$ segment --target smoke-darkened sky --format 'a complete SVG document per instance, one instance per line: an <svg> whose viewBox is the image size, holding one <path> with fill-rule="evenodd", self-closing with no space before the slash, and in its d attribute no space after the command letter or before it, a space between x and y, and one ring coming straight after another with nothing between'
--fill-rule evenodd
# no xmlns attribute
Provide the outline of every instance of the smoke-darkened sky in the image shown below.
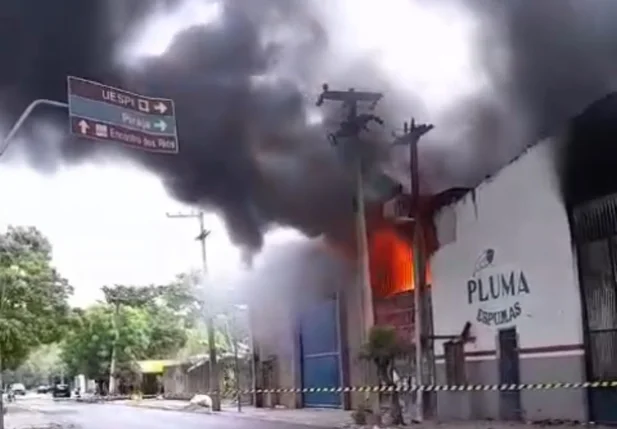
<svg viewBox="0 0 617 429"><path fill-rule="evenodd" d="M221 0L220 16L212 24L191 28L178 35L164 55L139 62L123 61L120 54L129 39L136 35L153 7L177 2L90 0L39 1L31 0L4 0L0 5L0 101L3 123L11 124L31 100L38 98L66 100L66 75L74 75L158 96L175 99L182 152L176 156L155 155L65 138L56 146L29 137L23 149L34 167L51 172L56 165L97 157L129 157L160 176L173 197L218 211L226 220L234 240L252 250L261 247L263 231L276 224L295 226L310 235L337 232L351 214L349 180L324 137L332 119L316 125L311 109L322 83L384 91L386 98L379 112L386 120L386 136L411 114L437 125L422 144L422 173L428 190L473 184L518 153L523 146L556 128L590 102L612 89L617 49L616 31L617 3L611 0L557 0L500 2L473 0L330 1L304 0ZM57 124L59 130L67 129L65 112L55 110L38 113L24 132L32 132L41 121ZM413 17L424 9L436 23L423 27ZM466 38L446 34L449 28L466 28ZM413 80L410 70L422 70L422 79ZM372 50L359 49L370 40L377 41ZM354 19L359 13L374 17L374 21ZM463 55L465 62L452 61Z"/></svg>

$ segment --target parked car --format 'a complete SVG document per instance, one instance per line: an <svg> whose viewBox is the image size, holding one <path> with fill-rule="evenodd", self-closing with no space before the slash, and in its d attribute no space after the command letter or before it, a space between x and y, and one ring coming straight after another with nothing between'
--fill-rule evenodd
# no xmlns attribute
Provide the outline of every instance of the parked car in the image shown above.
<svg viewBox="0 0 617 429"><path fill-rule="evenodd" d="M11 392L15 395L20 395L22 396L26 394L26 390L25 386L21 383L15 383L10 386L10 392Z"/></svg>
<svg viewBox="0 0 617 429"><path fill-rule="evenodd" d="M52 394L54 398L70 398L71 396L71 391L69 386L65 384L58 384L53 387Z"/></svg>
<svg viewBox="0 0 617 429"><path fill-rule="evenodd" d="M50 392L51 388L51 387L44 385L42 385L37 387L36 392L40 394L45 394Z"/></svg>

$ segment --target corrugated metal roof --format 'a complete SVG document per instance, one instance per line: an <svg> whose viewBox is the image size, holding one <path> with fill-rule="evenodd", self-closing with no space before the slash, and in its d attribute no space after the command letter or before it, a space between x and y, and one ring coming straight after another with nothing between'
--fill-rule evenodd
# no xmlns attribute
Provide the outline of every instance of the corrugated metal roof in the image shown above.
<svg viewBox="0 0 617 429"><path fill-rule="evenodd" d="M193 364L187 369L187 372L191 372L209 361L209 355L204 355L198 359L190 359L189 362ZM243 359L250 355L250 347L244 344L240 343L238 346L238 358ZM234 359L234 353L230 351L228 352L218 353L218 359Z"/></svg>

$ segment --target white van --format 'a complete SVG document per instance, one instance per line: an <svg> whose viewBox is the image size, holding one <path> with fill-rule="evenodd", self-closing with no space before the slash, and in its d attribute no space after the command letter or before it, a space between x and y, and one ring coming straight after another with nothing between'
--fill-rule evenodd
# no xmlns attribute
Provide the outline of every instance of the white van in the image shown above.
<svg viewBox="0 0 617 429"><path fill-rule="evenodd" d="M21 383L15 383L10 386L10 390L13 394L18 395L22 395L22 396L26 394L26 390L25 386Z"/></svg>

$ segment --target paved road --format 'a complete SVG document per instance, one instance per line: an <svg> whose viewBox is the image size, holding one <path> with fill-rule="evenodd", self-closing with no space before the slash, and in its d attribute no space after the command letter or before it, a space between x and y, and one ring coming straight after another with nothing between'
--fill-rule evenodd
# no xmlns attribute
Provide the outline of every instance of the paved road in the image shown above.
<svg viewBox="0 0 617 429"><path fill-rule="evenodd" d="M29 400L18 401L17 406L27 408L41 413L54 422L71 429L106 429L115 428L138 429L166 429L179 427L183 429L307 429L311 426L257 420L227 416L214 415L140 408L132 407L127 405L107 404L86 404L69 401L55 401L45 398L27 399Z"/></svg>

